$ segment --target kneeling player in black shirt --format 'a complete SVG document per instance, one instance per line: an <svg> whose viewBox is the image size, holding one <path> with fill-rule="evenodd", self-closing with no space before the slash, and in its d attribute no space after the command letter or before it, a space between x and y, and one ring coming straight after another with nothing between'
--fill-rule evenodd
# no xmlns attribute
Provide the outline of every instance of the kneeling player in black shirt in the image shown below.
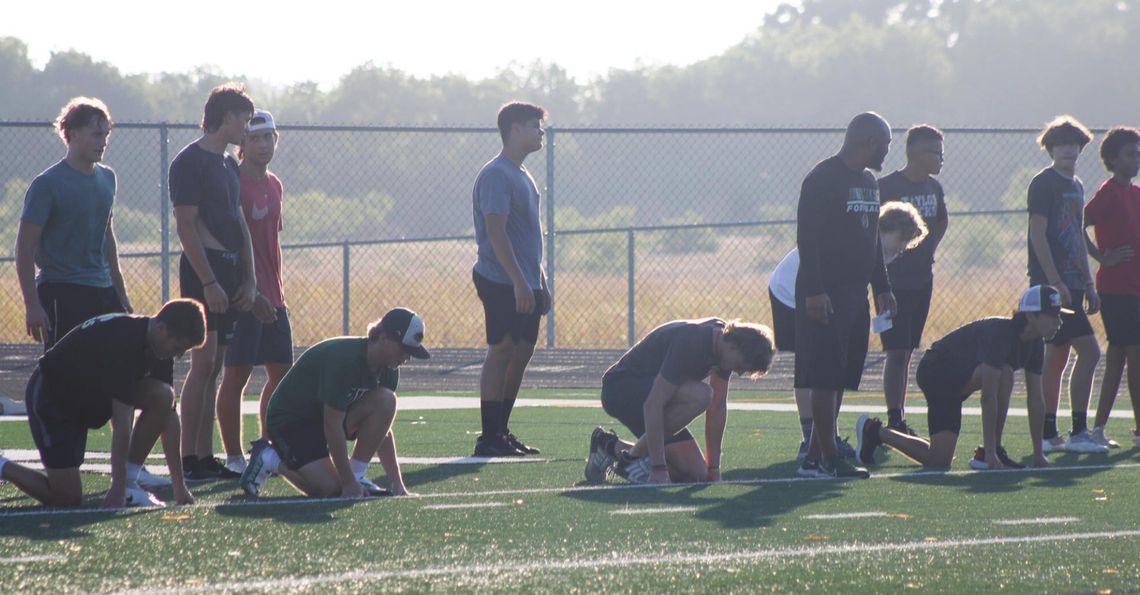
<svg viewBox="0 0 1140 595"><path fill-rule="evenodd" d="M1013 385L1013 372L1024 369L1030 430L1034 455L1034 466L1042 467L1051 465L1040 448L1044 405L1041 376L1044 348L1043 339L1050 339L1060 327L1061 301L1058 293L1052 286L1040 285L1028 289L1021 298L1018 310L1011 318L995 317L978 320L957 329L933 344L920 361L915 378L927 401L930 440L907 434L884 426L879 419L861 415L856 425L857 454L862 464L873 464L874 448L884 443L926 467L948 467L951 463L961 429L962 403L972 394L981 390L983 445L969 465L978 470L1023 467L1006 454L1001 442Z"/></svg>
<svg viewBox="0 0 1140 595"><path fill-rule="evenodd" d="M111 456L111 485L102 503L104 507L159 506L163 503L138 487L137 480L144 461L160 436L172 480L175 500L179 504L193 504L193 498L184 484L179 449L180 422L173 406L173 358L204 343L205 325L203 308L193 300L180 299L169 302L153 317L110 314L90 319L69 332L42 356L28 383L26 398L29 425L46 473L0 458L0 476L39 501L50 506L76 506L82 503L82 483L78 469L85 459L87 431L112 423ZM141 413L134 419L135 409Z"/></svg>

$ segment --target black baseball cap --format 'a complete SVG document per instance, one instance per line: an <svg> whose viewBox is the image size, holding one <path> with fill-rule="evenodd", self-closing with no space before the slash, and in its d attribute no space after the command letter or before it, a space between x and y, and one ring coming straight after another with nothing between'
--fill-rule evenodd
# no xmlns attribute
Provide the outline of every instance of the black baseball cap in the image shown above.
<svg viewBox="0 0 1140 595"><path fill-rule="evenodd" d="M405 351L417 359L427 359L432 357L422 344L425 327L423 319L417 313L405 308L399 307L391 310L383 316L379 324L381 331L400 342Z"/></svg>

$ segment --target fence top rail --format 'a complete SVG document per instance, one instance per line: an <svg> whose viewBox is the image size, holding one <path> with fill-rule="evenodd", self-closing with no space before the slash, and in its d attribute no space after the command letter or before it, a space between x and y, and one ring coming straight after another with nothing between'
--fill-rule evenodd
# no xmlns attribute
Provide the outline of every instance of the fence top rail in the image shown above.
<svg viewBox="0 0 1140 595"><path fill-rule="evenodd" d="M837 127L736 127L732 126L714 127L633 127L579 126L567 127L547 126L545 130L563 133L590 134L613 134L626 133L649 134L830 134L843 133L845 129ZM280 124L277 129L288 131L375 132L428 133L498 133L497 128L489 127L434 125L364 125L316 124ZM945 134L1038 134L1041 129L1033 128L942 128ZM116 122L114 127L128 129L161 129L198 130L200 125L191 123L151 122ZM51 121L10 121L0 120L0 128L43 128L52 126ZM1091 132L1102 135L1108 129L1096 128ZM892 128L895 133L905 133L907 128Z"/></svg>

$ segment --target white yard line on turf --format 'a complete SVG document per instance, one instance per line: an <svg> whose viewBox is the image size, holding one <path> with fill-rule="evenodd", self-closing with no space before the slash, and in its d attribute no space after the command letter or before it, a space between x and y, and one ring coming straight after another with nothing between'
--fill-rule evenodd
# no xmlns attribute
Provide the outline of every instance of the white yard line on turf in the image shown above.
<svg viewBox="0 0 1140 595"><path fill-rule="evenodd" d="M121 509L117 510L90 508L75 509L55 508L6 512L0 511L0 519L11 517L48 516L70 514L125 514L170 510L216 509L221 508L302 505L314 505L324 503L341 503L354 500L346 498L298 498L291 498L200 503L195 505L164 509ZM419 493L413 498L463 498L544 494L562 494L598 491L655 489L684 486L693 484L604 484L551 488L531 488L460 492ZM982 472L970 470L936 471L921 471L873 474L870 479L906 479L919 477L1006 474L1030 474L1127 469L1140 468L1140 463L1121 463L1110 465L1084 465L1046 468L1006 469ZM762 478L735 480L723 480L718 483L732 485L758 485L824 481L862 481L855 479L845 479L807 478L795 476L779 478ZM403 498L368 498L358 502L389 502Z"/></svg>
<svg viewBox="0 0 1140 595"><path fill-rule="evenodd" d="M62 555L31 555L31 556L4 558L0 558L0 564L17 564L41 562L46 562L61 561L66 559L66 556Z"/></svg>
<svg viewBox="0 0 1140 595"><path fill-rule="evenodd" d="M283 591L287 592L341 583L368 583L391 579L419 579L443 576L500 576L507 573L518 574L566 570L593 570L609 567L709 564L840 555L859 555L883 552L942 551L953 548L960 548L1130 538L1140 537L1140 529L1119 531L1076 533L1029 536L945 540L876 544L860 543L811 547L776 548L753 551L718 554L683 554L634 557L615 556L603 558L572 560L554 560L540 562L454 566L401 570L358 571L340 574L243 581L124 591L120 593L171 593L239 591L246 590Z"/></svg>
<svg viewBox="0 0 1140 595"><path fill-rule="evenodd" d="M886 512L853 512L851 513L820 514L804 515L802 519L817 520L859 519L866 518L886 517L890 515Z"/></svg>
<svg viewBox="0 0 1140 595"><path fill-rule="evenodd" d="M414 411L478 409L480 401L478 397L423 396L399 397L399 406L402 412ZM531 399L525 398L517 400L516 407L601 408L600 399ZM794 403L759 403L733 402L730 395L728 406L730 410L743 411L794 412L798 411ZM847 413L872 414L882 414L882 405L861 405L852 403L844 405L843 411ZM258 401L242 401L242 415L258 415ZM1024 417L1028 416L1026 408L1010 408L1007 415L1011 417ZM1132 412L1128 410L1114 410L1109 417L1132 419ZM980 407L964 407L962 413L967 416L981 416ZM909 413L924 414L928 411L925 406L916 405L906 407ZM0 416L0 421L26 421L26 416L16 415L14 416ZM1068 417L1072 412L1062 409L1057 412L1059 417ZM1090 415L1095 414L1095 410L1090 410Z"/></svg>
<svg viewBox="0 0 1140 595"><path fill-rule="evenodd" d="M993 523L997 525L1004 525L1008 526L1023 525L1052 524L1064 524L1078 522L1081 520L1076 517L1050 517L1046 518L1016 519L1004 519L994 520Z"/></svg>
<svg viewBox="0 0 1140 595"><path fill-rule="evenodd" d="M488 502L484 503L449 504L430 505L424 507L422 509L429 510L471 509L480 508L492 508L509 506L511 503L501 502Z"/></svg>
<svg viewBox="0 0 1140 595"><path fill-rule="evenodd" d="M695 506L682 506L678 507L642 508L629 508L610 511L610 515L627 515L650 514L678 513L687 512L694 512L699 508Z"/></svg>

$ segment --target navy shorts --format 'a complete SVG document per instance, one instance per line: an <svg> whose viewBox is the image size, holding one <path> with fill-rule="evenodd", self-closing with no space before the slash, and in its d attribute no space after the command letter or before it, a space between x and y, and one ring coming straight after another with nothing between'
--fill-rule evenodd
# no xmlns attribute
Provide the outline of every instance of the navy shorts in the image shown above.
<svg viewBox="0 0 1140 595"><path fill-rule="evenodd" d="M641 438L645 433L644 404L648 397L655 379L635 378L620 374L603 376L601 395L602 406L605 412L619 421L637 438ZM664 444L670 444L693 440L693 435L686 427L675 434L666 438Z"/></svg>
<svg viewBox="0 0 1140 595"><path fill-rule="evenodd" d="M966 382L952 373L928 352L920 360L916 373L916 381L922 391L926 401L928 410L927 417L928 430L931 437L940 432L951 431L956 435L960 434L961 428L963 397L961 393Z"/></svg>
<svg viewBox="0 0 1140 595"><path fill-rule="evenodd" d="M193 299L201 303L206 311L206 320L207 332L217 332L218 345L227 346L233 336L237 311L231 307L226 313L211 312L206 304L203 285L184 253L180 258L179 274L181 297ZM208 249L204 250L210 266L219 285L231 300L240 284L241 274L239 266L240 255L236 252L229 252Z"/></svg>
<svg viewBox="0 0 1140 595"><path fill-rule="evenodd" d="M776 347L778 351L791 353L795 351L795 309L786 305L775 297L773 293L769 288L769 296L772 314L772 325Z"/></svg>
<svg viewBox="0 0 1140 595"><path fill-rule="evenodd" d="M827 289L834 311L830 315L828 324L820 324L808 318L804 298L798 295L795 324L796 329L795 388L842 390L858 390L868 349L870 317L866 286L847 286Z"/></svg>
<svg viewBox="0 0 1140 595"><path fill-rule="evenodd" d="M1100 294L1101 302L1101 314L1109 344L1123 347L1140 345L1140 297L1132 295L1112 294Z"/></svg>
<svg viewBox="0 0 1140 595"><path fill-rule="evenodd" d="M920 289L894 289L897 307L892 320L892 328L880 334L883 350L913 350L919 347L929 311L932 295L932 284Z"/></svg>
<svg viewBox="0 0 1140 595"><path fill-rule="evenodd" d="M516 311L513 286L494 282L473 271L473 282L484 309L487 345L497 345L509 334L517 341L534 345L537 341L541 318L549 308L549 304L544 304L544 296L542 290L534 290L536 309L530 314L521 314Z"/></svg>
<svg viewBox="0 0 1140 595"><path fill-rule="evenodd" d="M37 293L40 303L46 312L50 328L45 350L53 345L69 331L89 319L106 314L126 312L118 295L113 287L96 287L71 283L53 282L43 282L37 288Z"/></svg>
<svg viewBox="0 0 1140 595"><path fill-rule="evenodd" d="M1084 308L1085 291L1081 290L1076 290L1069 288L1072 301L1068 308L1073 310L1074 314L1061 313L1061 326L1056 334L1048 343L1056 345L1069 343L1074 339L1090 335L1094 333Z"/></svg>
<svg viewBox="0 0 1140 595"><path fill-rule="evenodd" d="M224 362L225 367L248 366L261 366L267 363L292 364L293 358L293 349L291 329L287 307L278 307L276 311L276 321L269 323L260 323L251 312L240 312L236 317L234 334L225 353Z"/></svg>
<svg viewBox="0 0 1140 595"><path fill-rule="evenodd" d="M33 439L45 468L52 469L62 469L77 468L84 462L88 429L78 417L68 414L67 410L55 403L43 381L42 374L37 365L28 381L25 396L29 424Z"/></svg>

